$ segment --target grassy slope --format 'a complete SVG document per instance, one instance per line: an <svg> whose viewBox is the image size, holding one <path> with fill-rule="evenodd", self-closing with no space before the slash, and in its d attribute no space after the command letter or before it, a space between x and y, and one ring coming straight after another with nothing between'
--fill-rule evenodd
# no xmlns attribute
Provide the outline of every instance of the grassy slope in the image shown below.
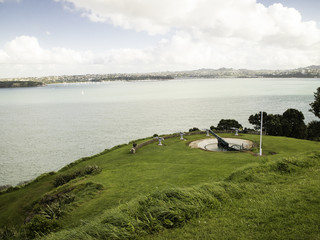
<svg viewBox="0 0 320 240"><path fill-rule="evenodd" d="M239 154L235 153L225 154L219 153L215 154L188 148L185 142L179 141L179 139L171 139L166 141L166 146L160 147L155 144L149 145L139 149L138 153L134 155L128 154L130 146L125 146L101 156L80 163L73 167L61 172L65 173L73 171L89 164L96 164L102 168L102 173L91 177L90 181L103 184L105 190L96 198L84 204L71 215L63 220L68 224L72 223L77 224L80 219L87 218L100 213L104 209L116 206L121 202L125 202L139 195L145 194L151 191L156 187L161 188L172 186L188 186L202 182L221 179L225 177L238 167L258 159L252 158L247 154ZM53 185L49 184L53 181L54 176L48 176L20 190L6 194L0 195L0 227L8 223L14 225L23 223L24 217L24 208L39 198L47 192L53 189ZM202 136L195 136L187 138L190 140L204 137ZM79 181L84 183L90 179L86 178Z"/></svg>
<svg viewBox="0 0 320 240"><path fill-rule="evenodd" d="M100 174L75 180L66 185L71 186L90 181L90 182L102 184L105 188L96 195L86 198L75 207L73 211L63 217L60 221L67 227L78 225L81 220L87 220L101 214L105 209L109 209L115 207L120 203L124 203L130 200L158 189L164 189L170 187L186 187L202 183L222 180L228 176L238 168L248 164L260 161L259 157L255 157L248 153L214 153L188 148L187 143L192 140L203 138L205 136L189 136L187 142L183 142L178 139L169 139L165 141L166 146L160 147L155 144L149 145L140 149L137 154L133 155L128 154L129 146L125 146L108 153L80 163L69 169L64 170L63 173L74 171L89 164L96 164L103 170ZM25 209L47 192L53 189L52 183L54 176L47 176L34 183L20 190L5 194L0 195L0 226L8 225L18 225L22 223L25 217ZM278 158L282 156L293 155L297 153L315 150L319 149L320 144L315 142L277 137L264 137L264 153L275 152L279 154L263 157L270 159ZM258 136L245 135L241 137L258 141ZM223 135L227 137L231 135Z"/></svg>
<svg viewBox="0 0 320 240"><path fill-rule="evenodd" d="M246 184L243 186L245 194L239 199L231 199L219 209L207 212L201 217L193 220L181 228L172 229L168 229L157 234L147 235L144 240L185 239L199 239L203 240L208 239L275 239L320 239L320 175L320 156L318 153L317 163L314 165L305 169L297 169L288 173L281 172L277 174L270 172L261 173L250 171L250 176L256 179L252 180L239 181ZM244 175L248 176L245 171L240 171L240 175ZM302 159L309 161L305 156Z"/></svg>
<svg viewBox="0 0 320 240"><path fill-rule="evenodd" d="M90 178L90 181L101 183L105 189L100 195L84 205L71 216L65 219L66 224L73 223L77 224L79 220L99 214L105 209L117 206L120 203L124 203L138 196L152 192L155 188L160 189L176 186L180 187L187 186L191 186L199 183L223 179L233 171L239 167L257 160L256 158L248 158L247 154L242 154L232 153L231 157L221 153L219 157L214 156L210 153L194 149L190 149L186 146L186 142L182 142L178 139L171 139L166 142L166 146L160 147L155 144L149 145L140 149L138 153L134 155L128 154L128 147L122 148L106 155L90 161L92 164L96 164L103 169L101 174Z"/></svg>
<svg viewBox="0 0 320 240"><path fill-rule="evenodd" d="M237 171L229 176L225 181L205 184L187 188L173 188L155 191L147 196L132 201L128 204L122 204L113 210L107 211L93 221L73 229L49 235L47 239L142 239L157 239L161 240L168 239L320 239L320 215L319 203L320 191L319 187L320 181L320 152L310 154L265 161Z"/></svg>

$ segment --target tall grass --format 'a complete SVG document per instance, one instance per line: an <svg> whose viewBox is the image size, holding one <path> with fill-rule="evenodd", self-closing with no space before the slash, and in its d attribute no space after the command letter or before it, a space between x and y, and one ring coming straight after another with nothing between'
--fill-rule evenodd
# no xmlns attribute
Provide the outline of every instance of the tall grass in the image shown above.
<svg viewBox="0 0 320 240"><path fill-rule="evenodd" d="M232 187L232 183L226 184L215 183L217 184L208 184L191 188L173 188L155 192L144 197L141 197L119 207L108 211L101 217L100 221L95 221L86 225L67 232L62 232L52 236L52 239L65 237L72 239L136 239L140 236L155 233L165 229L180 227L187 223L191 219L199 217L206 211L219 208L223 202L230 198L229 194L227 189ZM233 186L233 192L237 191L236 186Z"/></svg>

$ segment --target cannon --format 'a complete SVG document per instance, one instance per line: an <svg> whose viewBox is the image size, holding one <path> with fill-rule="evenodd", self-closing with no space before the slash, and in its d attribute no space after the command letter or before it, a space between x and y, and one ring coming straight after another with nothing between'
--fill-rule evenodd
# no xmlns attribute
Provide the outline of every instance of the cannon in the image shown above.
<svg viewBox="0 0 320 240"><path fill-rule="evenodd" d="M235 145L229 146L231 145L222 138L211 130L209 129L206 130L213 135L213 136L217 138L218 142L218 147L221 149L223 149L227 151L240 151L242 150L242 146Z"/></svg>

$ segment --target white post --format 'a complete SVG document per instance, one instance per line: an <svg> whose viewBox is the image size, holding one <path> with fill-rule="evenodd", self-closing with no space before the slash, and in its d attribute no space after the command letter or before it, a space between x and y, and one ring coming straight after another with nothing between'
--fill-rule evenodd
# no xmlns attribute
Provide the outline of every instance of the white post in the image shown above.
<svg viewBox="0 0 320 240"><path fill-rule="evenodd" d="M260 135L260 151L259 155L262 156L262 135L263 121L263 111L261 111L261 120Z"/></svg>
<svg viewBox="0 0 320 240"><path fill-rule="evenodd" d="M183 138L184 134L185 133L180 132L180 140L184 140L184 136Z"/></svg>

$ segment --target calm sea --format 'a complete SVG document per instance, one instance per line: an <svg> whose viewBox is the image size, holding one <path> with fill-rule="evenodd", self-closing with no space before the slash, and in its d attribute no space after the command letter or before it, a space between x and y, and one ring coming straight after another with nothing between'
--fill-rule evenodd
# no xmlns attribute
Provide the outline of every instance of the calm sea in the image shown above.
<svg viewBox="0 0 320 240"><path fill-rule="evenodd" d="M248 122L248 116L262 110L271 113L282 113L289 108L295 108L303 112L307 123L316 118L308 111L309 105L314 99L313 94L320 85L320 79L179 79L181 80L159 81L109 82L89 84L59 84L36 88L0 89L0 185L17 183L34 178L45 172L58 170L67 164L79 158L92 155L118 144L126 143L132 140L157 134L162 134L188 130L192 127L205 128L218 124L219 120L230 118L238 120L244 127L252 127Z"/></svg>

